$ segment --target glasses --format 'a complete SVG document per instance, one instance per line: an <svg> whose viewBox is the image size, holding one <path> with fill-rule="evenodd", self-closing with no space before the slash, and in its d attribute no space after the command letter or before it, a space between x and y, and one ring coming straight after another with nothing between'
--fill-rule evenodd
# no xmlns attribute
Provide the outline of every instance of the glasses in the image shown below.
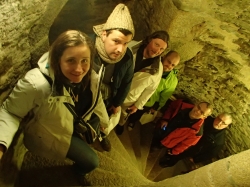
<svg viewBox="0 0 250 187"><path fill-rule="evenodd" d="M219 120L220 120L220 124L223 125L228 125L219 117L216 118Z"/></svg>

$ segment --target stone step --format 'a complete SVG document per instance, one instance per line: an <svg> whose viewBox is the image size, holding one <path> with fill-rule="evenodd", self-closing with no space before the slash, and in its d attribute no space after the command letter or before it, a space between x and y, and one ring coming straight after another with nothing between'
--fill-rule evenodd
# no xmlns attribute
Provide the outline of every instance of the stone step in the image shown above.
<svg viewBox="0 0 250 187"><path fill-rule="evenodd" d="M187 171L188 170L186 165L181 159L177 164L171 167L164 168L162 169L161 170L157 176L153 177L153 175L151 175L152 177L151 176L152 181L158 182L159 181L165 180L165 179L173 177L179 175L181 175L183 171Z"/></svg>
<svg viewBox="0 0 250 187"><path fill-rule="evenodd" d="M145 174L146 164L147 166L147 161L150 149L151 143L152 138L153 134L154 127L152 123L148 123L148 124L141 125L140 142L141 158L142 166L142 170L143 174Z"/></svg>
<svg viewBox="0 0 250 187"><path fill-rule="evenodd" d="M122 135L118 135L118 137L122 143L122 145L126 150L129 156L125 155L123 156L127 159L132 163L133 163L133 166L134 164L137 169L138 167L138 163L133 147L132 142L131 142L129 133L130 133L127 128L127 124L125 124L124 129L124 131Z"/></svg>
<svg viewBox="0 0 250 187"><path fill-rule="evenodd" d="M150 173L152 169L155 165L158 165L159 159L164 155L165 151L165 149L160 149L162 150L159 150L152 152L148 154L147 163L144 174L145 177L147 177Z"/></svg>
<svg viewBox="0 0 250 187"><path fill-rule="evenodd" d="M136 124L132 131L128 131L129 136L133 150L135 156L137 161L138 170L142 173L142 168L141 151L141 147L140 149L141 145L140 139L141 133L141 125L138 123L136 123Z"/></svg>
<svg viewBox="0 0 250 187"><path fill-rule="evenodd" d="M159 159L163 156L164 156L166 149L163 148L163 149L155 151L155 152L150 153L148 157L147 164L145 172L145 176L149 179L152 180L159 174L162 169L159 165Z"/></svg>
<svg viewBox="0 0 250 187"><path fill-rule="evenodd" d="M111 152L99 151L101 152L108 155L108 157L113 158L117 158L117 152L119 155L118 159L119 158L123 161L125 161L131 164L131 167L136 168L137 168L136 160L134 159L135 160L130 159L131 157L130 153L131 153L132 148L126 147L124 145L121 140L116 134L113 129L108 136L109 141L110 139L111 145ZM128 134L126 139L130 140L129 139ZM127 146L129 146L129 141ZM125 135L120 135L123 136ZM132 155L133 157L133 154Z"/></svg>

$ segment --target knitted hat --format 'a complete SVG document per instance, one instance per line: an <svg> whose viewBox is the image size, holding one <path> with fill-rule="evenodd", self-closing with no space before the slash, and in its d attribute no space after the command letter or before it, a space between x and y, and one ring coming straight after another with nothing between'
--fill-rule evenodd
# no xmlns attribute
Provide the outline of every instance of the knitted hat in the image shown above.
<svg viewBox="0 0 250 187"><path fill-rule="evenodd" d="M101 30L102 31L112 29L124 29L128 30L132 33L133 37L135 32L134 29L134 27L132 19L129 11L126 5L122 4L118 4L108 18L106 23L101 25L94 26L94 30L96 33L97 31L99 35Z"/></svg>

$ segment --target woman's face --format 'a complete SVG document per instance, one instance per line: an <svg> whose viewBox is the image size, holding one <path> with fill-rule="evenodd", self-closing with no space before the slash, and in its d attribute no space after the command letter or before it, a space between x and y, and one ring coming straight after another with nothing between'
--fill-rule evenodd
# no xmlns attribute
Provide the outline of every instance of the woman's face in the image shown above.
<svg viewBox="0 0 250 187"><path fill-rule="evenodd" d="M91 53L89 47L83 44L78 46L72 47L68 47L70 48L65 49L60 59L60 67L62 72L65 77L69 79L71 83L77 83L81 82L84 76L86 75L90 68Z"/></svg>
<svg viewBox="0 0 250 187"><path fill-rule="evenodd" d="M153 58L162 54L167 47L167 43L161 39L157 38L153 39L149 42L149 43L144 50L143 55L146 58Z"/></svg>

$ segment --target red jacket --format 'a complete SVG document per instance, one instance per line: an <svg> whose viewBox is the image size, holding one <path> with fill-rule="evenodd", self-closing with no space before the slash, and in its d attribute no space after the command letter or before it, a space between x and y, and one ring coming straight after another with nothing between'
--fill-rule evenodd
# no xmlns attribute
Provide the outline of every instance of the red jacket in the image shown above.
<svg viewBox="0 0 250 187"><path fill-rule="evenodd" d="M178 155L189 147L196 144L202 136L203 135L195 135L199 132L202 125L205 119L201 119L191 126L193 128L185 127L178 128L173 131L167 136L163 139L161 141L162 145L163 145L168 148L172 148L172 154L174 155ZM162 118L164 120L169 121L181 110L194 107L194 105L186 103L179 99L180 100L173 101L168 108Z"/></svg>

